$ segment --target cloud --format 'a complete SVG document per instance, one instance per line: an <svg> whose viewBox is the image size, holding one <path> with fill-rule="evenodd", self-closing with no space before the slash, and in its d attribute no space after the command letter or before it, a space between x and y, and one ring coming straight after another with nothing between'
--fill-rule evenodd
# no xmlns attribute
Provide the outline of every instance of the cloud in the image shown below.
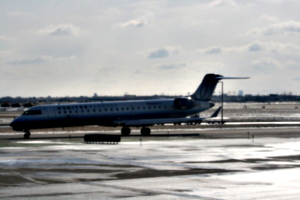
<svg viewBox="0 0 300 200"><path fill-rule="evenodd" d="M23 59L21 60L17 59L6 62L6 64L13 65L22 65L37 64L44 63L52 61L66 61L75 60L76 58L75 56L63 57L59 57L55 58L50 56L38 56L38 57L30 59Z"/></svg>
<svg viewBox="0 0 300 200"><path fill-rule="evenodd" d="M27 16L32 14L30 13L24 12L20 12L14 11L16 12L8 12L7 14L10 16L17 16L15 17L23 16Z"/></svg>
<svg viewBox="0 0 300 200"><path fill-rule="evenodd" d="M258 34L269 35L286 34L299 34L300 32L300 22L294 21L289 21L285 22L277 23L276 24L265 27L267 28L258 29L254 29L249 32L252 34Z"/></svg>
<svg viewBox="0 0 300 200"><path fill-rule="evenodd" d="M60 61L67 61L76 59L76 56L72 55L74 56L64 57L58 57L57 60Z"/></svg>
<svg viewBox="0 0 300 200"><path fill-rule="evenodd" d="M120 24L117 26L126 27L143 27L143 26L151 24L153 20L153 14L149 13L151 14L147 14L137 19L133 19Z"/></svg>
<svg viewBox="0 0 300 200"><path fill-rule="evenodd" d="M186 65L185 63L182 63L178 64L164 64L157 66L159 69L166 70L172 70L182 68L186 66Z"/></svg>
<svg viewBox="0 0 300 200"><path fill-rule="evenodd" d="M162 49L158 49L154 51L153 51L149 54L148 58L152 59L155 58L161 58L168 57L169 55L169 54L168 50L167 50L163 48Z"/></svg>
<svg viewBox="0 0 300 200"><path fill-rule="evenodd" d="M255 51L259 51L263 50L263 44L259 42L254 42L250 44L249 44L247 48L248 50L249 51L253 51L251 52Z"/></svg>
<svg viewBox="0 0 300 200"><path fill-rule="evenodd" d="M211 7L215 7L228 6L235 6L236 4L234 0L216 0L212 2L207 6Z"/></svg>
<svg viewBox="0 0 300 200"><path fill-rule="evenodd" d="M69 24L60 24L55 26L53 25L49 25L43 29L40 30L39 33L44 35L55 36L75 36L79 34L79 28L74 26L75 25Z"/></svg>
<svg viewBox="0 0 300 200"><path fill-rule="evenodd" d="M13 40L11 38L5 35L0 35L0 41L6 41Z"/></svg>
<svg viewBox="0 0 300 200"><path fill-rule="evenodd" d="M274 16L264 15L263 14L260 18L260 19L268 21L278 21L278 18Z"/></svg>
<svg viewBox="0 0 300 200"><path fill-rule="evenodd" d="M269 72L278 68L281 66L280 62L277 61L277 60L270 58L262 58L262 59L254 61L251 64L251 66L255 69L262 72L269 73Z"/></svg>
<svg viewBox="0 0 300 200"><path fill-rule="evenodd" d="M173 54L177 54L180 48L179 46L165 46L167 47L163 47L158 49L150 50L150 52L148 56L149 59L162 58L168 57L169 55Z"/></svg>
<svg viewBox="0 0 300 200"><path fill-rule="evenodd" d="M205 49L198 49L197 51L201 53L210 54L230 53L231 52L242 52L240 53L249 52L255 52L264 51L274 53L292 54L296 53L300 53L300 46L293 44L280 43L270 42L269 43L258 41L254 41L254 42L241 46L226 47L224 46L209 47Z"/></svg>
<svg viewBox="0 0 300 200"><path fill-rule="evenodd" d="M300 81L300 77L297 77L292 80L299 81Z"/></svg>
<svg viewBox="0 0 300 200"><path fill-rule="evenodd" d="M210 54L218 54L222 52L222 48L220 47L211 47L203 51L203 53Z"/></svg>
<svg viewBox="0 0 300 200"><path fill-rule="evenodd" d="M43 63L48 61L53 58L45 56L39 56L41 57L37 57L32 59L15 60L13 60L6 62L6 64L13 65L21 65L36 64Z"/></svg>

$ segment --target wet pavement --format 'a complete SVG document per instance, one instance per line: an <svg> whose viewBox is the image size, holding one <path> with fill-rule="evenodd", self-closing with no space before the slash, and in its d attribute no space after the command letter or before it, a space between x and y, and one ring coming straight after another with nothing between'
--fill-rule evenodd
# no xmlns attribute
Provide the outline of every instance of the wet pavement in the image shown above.
<svg viewBox="0 0 300 200"><path fill-rule="evenodd" d="M0 142L0 199L157 199L185 199L189 198L202 199L298 199L300 195L300 131L296 128L270 128L266 129L260 128L251 130L251 134L247 138L247 130L241 129L190 130L185 132L189 137L171 135L174 137L123 137L119 144L84 144L82 137L67 138L65 134L51 139L47 134L39 134L31 140L26 140L14 138L10 135L1 135ZM256 137L251 137L254 132ZM192 132L194 136L187 134Z"/></svg>

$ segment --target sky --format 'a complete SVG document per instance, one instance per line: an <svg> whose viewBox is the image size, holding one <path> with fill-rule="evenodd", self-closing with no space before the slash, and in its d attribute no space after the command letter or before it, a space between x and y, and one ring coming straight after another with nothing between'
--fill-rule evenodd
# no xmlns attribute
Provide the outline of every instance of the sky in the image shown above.
<svg viewBox="0 0 300 200"><path fill-rule="evenodd" d="M246 80L224 80L224 93L237 94L240 89L246 94L260 95L290 93L300 96L300 0L220 0L161 0L157 1L141 0L79 0L42 0L0 0L0 97L7 96L93 96L95 92L99 95L122 95L126 94L147 95L159 94L172 95L185 95L193 93L208 72L227 76L252 77ZM219 83L215 93L220 95L221 87Z"/></svg>

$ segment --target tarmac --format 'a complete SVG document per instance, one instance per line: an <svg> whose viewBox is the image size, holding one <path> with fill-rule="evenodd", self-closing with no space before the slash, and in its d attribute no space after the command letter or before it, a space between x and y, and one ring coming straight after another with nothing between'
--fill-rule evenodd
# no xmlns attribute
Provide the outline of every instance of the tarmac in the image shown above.
<svg viewBox="0 0 300 200"><path fill-rule="evenodd" d="M139 130L134 130L131 136L121 138L120 144L100 143L87 144L82 140L85 133L119 134L119 129L97 131L93 130L53 131L46 132L42 131L33 132L29 140L22 139L22 134L18 133L1 131L0 136L0 199L7 199L167 199L298 199L300 195L300 130L298 125L274 127L270 126L260 127L249 126L245 127L224 126L200 128L196 127L181 128L173 126L153 129L151 136L145 137L140 136Z"/></svg>

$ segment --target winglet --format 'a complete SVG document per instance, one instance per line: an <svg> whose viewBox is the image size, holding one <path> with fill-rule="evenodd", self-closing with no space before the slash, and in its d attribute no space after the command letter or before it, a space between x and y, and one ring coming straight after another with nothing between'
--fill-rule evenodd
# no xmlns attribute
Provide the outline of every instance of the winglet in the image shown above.
<svg viewBox="0 0 300 200"><path fill-rule="evenodd" d="M217 117L217 116L222 108L222 106L221 106L211 115L210 119L211 118Z"/></svg>

